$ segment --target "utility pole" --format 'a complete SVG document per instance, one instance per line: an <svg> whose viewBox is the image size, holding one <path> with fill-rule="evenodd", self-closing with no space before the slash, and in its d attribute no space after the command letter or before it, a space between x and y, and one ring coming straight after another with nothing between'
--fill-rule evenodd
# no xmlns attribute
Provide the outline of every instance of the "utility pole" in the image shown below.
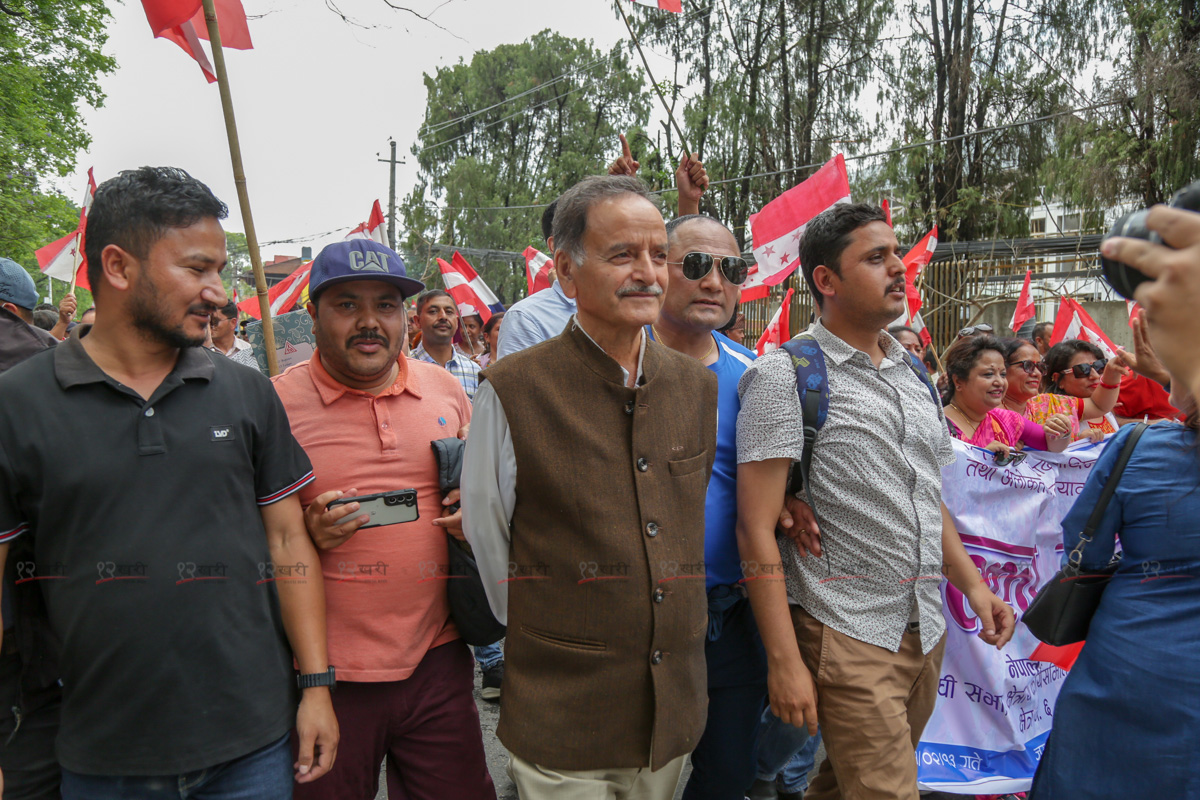
<svg viewBox="0 0 1200 800"><path fill-rule="evenodd" d="M387 233L389 246L394 250L396 243L395 235L396 211L396 164L405 164L403 160L396 160L397 145L395 139L390 139L390 159L376 159L382 163L390 163L390 177L389 200L388 225Z"/></svg>

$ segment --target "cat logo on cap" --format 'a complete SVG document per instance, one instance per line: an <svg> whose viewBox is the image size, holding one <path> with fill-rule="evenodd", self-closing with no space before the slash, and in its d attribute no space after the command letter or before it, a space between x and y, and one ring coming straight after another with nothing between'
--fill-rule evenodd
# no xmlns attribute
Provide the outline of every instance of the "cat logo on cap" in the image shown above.
<svg viewBox="0 0 1200 800"><path fill-rule="evenodd" d="M349 265L351 270L388 273L389 271L387 264L388 255L381 252L352 250L349 254Z"/></svg>

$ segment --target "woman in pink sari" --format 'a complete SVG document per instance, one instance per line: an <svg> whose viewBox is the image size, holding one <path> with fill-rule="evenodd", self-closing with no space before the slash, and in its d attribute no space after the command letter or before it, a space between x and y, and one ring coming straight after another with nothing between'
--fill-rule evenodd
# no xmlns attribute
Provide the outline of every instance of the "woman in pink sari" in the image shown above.
<svg viewBox="0 0 1200 800"><path fill-rule="evenodd" d="M960 339L947 353L944 359L948 380L947 390L944 398L946 419L952 435L970 444L991 450L1002 456L1008 456L1012 450L1020 450L1027 446L1035 449L1061 451L1070 441L1070 427L1060 418L1048 419L1045 425L1032 422L1018 413L1002 407L1008 386L1004 344L990 335Z"/></svg>

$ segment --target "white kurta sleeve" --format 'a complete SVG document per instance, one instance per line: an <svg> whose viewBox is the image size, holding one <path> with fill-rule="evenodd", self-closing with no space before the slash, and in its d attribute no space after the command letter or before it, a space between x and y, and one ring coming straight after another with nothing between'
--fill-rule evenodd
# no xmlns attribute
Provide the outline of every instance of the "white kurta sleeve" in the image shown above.
<svg viewBox="0 0 1200 800"><path fill-rule="evenodd" d="M473 551L491 608L498 621L507 625L507 582L509 577L510 527L515 501L516 464L510 429L503 406L490 384L485 381L480 385L473 403L472 416L460 482L464 533Z"/></svg>

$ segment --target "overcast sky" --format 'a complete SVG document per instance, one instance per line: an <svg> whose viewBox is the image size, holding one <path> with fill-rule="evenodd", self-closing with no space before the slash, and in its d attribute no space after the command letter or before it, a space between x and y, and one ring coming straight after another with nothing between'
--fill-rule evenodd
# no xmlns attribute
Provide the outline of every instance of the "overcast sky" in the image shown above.
<svg viewBox="0 0 1200 800"><path fill-rule="evenodd" d="M629 34L606 0L398 0L431 17L452 34L404 12L388 9L382 0L338 0L339 9L371 29L348 26L320 0L243 0L250 22L255 50L226 52L246 174L259 241L290 240L331 232L309 241L263 246L265 262L277 254L299 255L303 243L318 249L365 220L373 201L378 198L387 214L388 166L375 159L387 157L389 136L398 141L398 156L411 162L397 169L397 199L413 187L417 170L409 152L424 115L427 97L421 75L504 43L517 43L548 27L570 37L591 38L602 51ZM209 185L230 208L227 230L244 230L235 190L217 86L206 82L197 64L172 42L152 38L140 1L117 3L108 0L113 14L106 52L114 56L119 68L100 82L108 98L99 110L85 109L86 126L94 139L88 151L79 153L76 173L54 184L76 203L81 199L88 167L94 167L98 183L122 169L145 165L177 165ZM659 80L667 74L665 62L649 56ZM667 13L630 4L630 14Z"/></svg>

